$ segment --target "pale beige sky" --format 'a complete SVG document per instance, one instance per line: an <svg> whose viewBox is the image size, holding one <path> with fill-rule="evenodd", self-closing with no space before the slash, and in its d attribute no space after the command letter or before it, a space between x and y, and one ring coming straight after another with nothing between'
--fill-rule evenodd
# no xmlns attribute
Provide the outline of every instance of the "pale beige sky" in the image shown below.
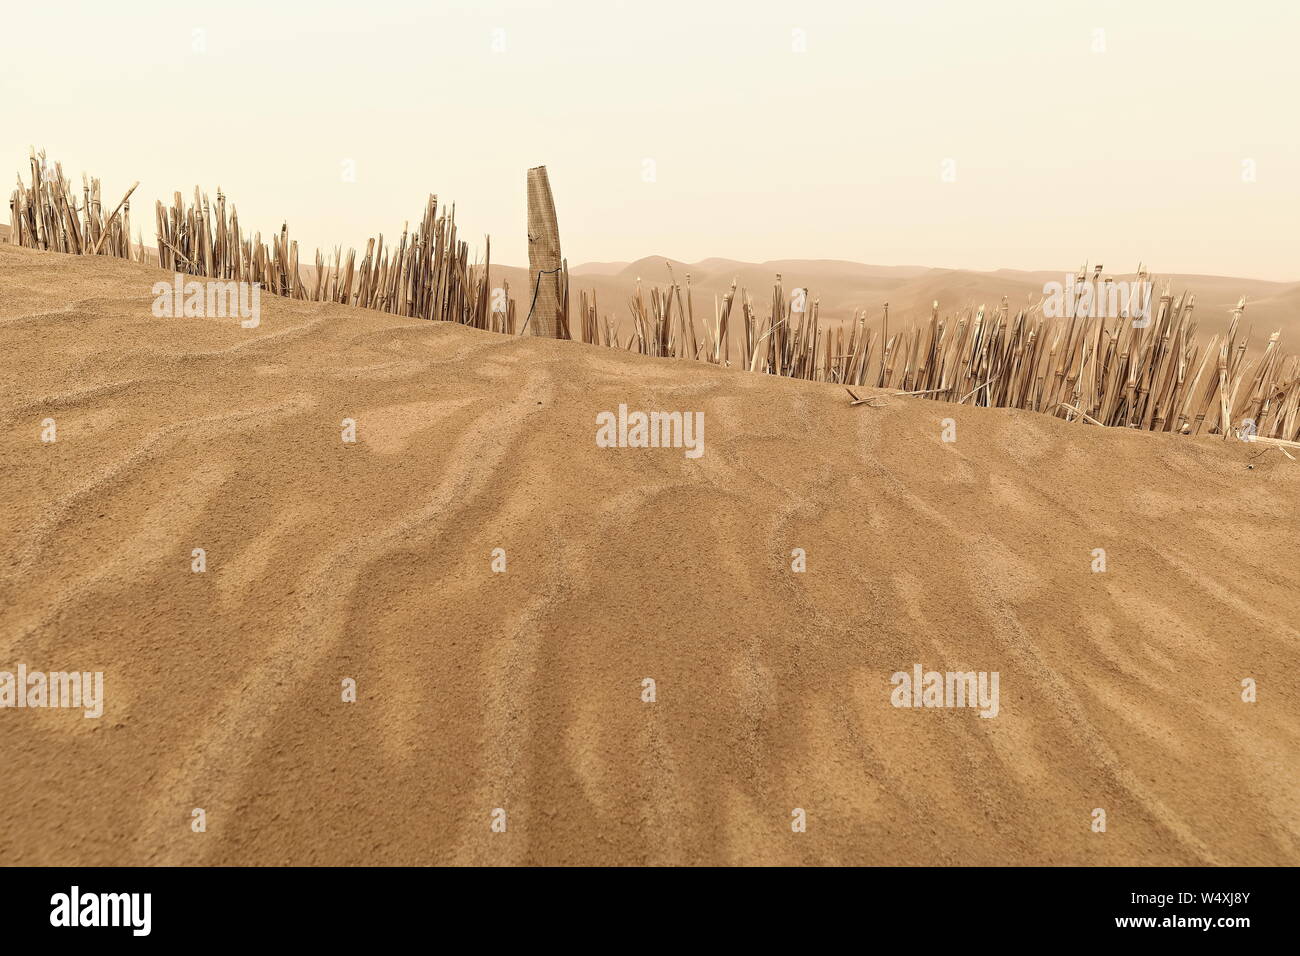
<svg viewBox="0 0 1300 956"><path fill-rule="evenodd" d="M665 254L682 260L816 258L968 268L1074 269L1084 258L1123 271L1143 260L1158 270L1300 280L1300 129L1298 122L1300 6L1275 0L1230 2L861 2L640 2L311 2L131 2L8 4L0 69L0 171L18 172L30 144L43 145L70 170L96 173L113 196L140 179L132 221L151 227L153 199L220 185L238 206L242 224L270 233L286 220L303 246L361 245L370 234L396 235L431 191L454 202L474 248L491 232L494 261L525 265L525 170L546 163L558 205L563 249L571 264ZM343 161L355 162L355 183L342 180Z"/></svg>

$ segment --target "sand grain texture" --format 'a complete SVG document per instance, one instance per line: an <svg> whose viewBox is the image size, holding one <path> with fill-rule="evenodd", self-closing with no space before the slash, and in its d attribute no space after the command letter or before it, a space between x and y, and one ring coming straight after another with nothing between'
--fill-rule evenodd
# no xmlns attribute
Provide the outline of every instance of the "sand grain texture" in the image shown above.
<svg viewBox="0 0 1300 956"><path fill-rule="evenodd" d="M885 408L850 408L842 388L264 296L262 327L244 331L234 319L152 318L149 287L165 274L126 261L58 256L0 245L0 462L0 669L104 670L107 702L100 720L61 710L0 710L0 861L11 864L840 863L851 864L1300 864L1298 616L1300 465L1257 445L1094 428L1029 413L893 398ZM919 662L929 669L1000 671L1001 714L891 708L889 675ZM618 407L705 412L705 452L596 448L594 415ZM1242 677L1259 681L1258 703L1239 700ZM1107 809L1108 832L1090 833L1092 808ZM358 703L340 701L341 678L358 681ZM807 573L790 572L791 548L807 550ZM1091 549L1107 549L1107 573L1090 572ZM956 419L958 441L940 442L940 419ZM207 833L190 832L192 808L207 810ZM191 573L191 549L206 549L208 572ZM495 807L508 811L507 833L489 832ZM790 832L794 807L808 811L808 832ZM507 549L508 572L490 573L495 547ZM44 418L57 420L58 442L39 441ZM342 419L357 420L357 443L340 441ZM657 680L658 702L640 701L644 677Z"/></svg>

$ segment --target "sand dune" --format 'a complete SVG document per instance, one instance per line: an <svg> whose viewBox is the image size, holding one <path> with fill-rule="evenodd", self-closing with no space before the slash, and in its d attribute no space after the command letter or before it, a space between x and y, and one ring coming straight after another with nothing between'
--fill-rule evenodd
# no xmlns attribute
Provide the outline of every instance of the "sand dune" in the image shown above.
<svg viewBox="0 0 1300 956"><path fill-rule="evenodd" d="M1016 410L976 409L891 396L883 407L850 407L841 388L266 296L257 330L223 318L153 318L148 289L164 274L126 261L58 256L0 245L0 405L4 507L0 512L0 668L104 671L104 717L63 710L0 710L0 860L21 864L553 863L1300 864L1300 691L1299 464L1258 445L1095 428ZM914 668L1000 673L1000 713L891 707L891 674ZM704 412L706 451L596 447L595 416L619 408ZM1258 681L1257 703L1239 699L1245 677ZM792 809L807 811L807 833L791 832ZM342 679L357 680L358 701L341 701ZM957 441L941 442L941 419L956 420ZM1094 808L1107 810L1107 832L1090 831ZM490 831L493 809L507 811L506 833ZM207 832L191 831L192 809L206 810ZM807 572L790 571L794 548L806 550ZM506 549L506 573L490 570L494 548ZM45 418L56 420L57 442L40 441ZM641 701L644 678L658 682L655 703ZM1107 571L1090 570L1095 548L1106 549ZM191 571L194 548L206 550L207 571ZM356 443L340 440L346 418L356 420Z"/></svg>

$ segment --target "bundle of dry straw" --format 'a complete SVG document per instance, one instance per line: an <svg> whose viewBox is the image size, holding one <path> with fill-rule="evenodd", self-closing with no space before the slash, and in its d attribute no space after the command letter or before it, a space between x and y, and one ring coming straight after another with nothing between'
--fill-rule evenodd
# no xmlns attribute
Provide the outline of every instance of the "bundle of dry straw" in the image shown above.
<svg viewBox="0 0 1300 956"><path fill-rule="evenodd" d="M143 260L143 248L139 246L134 257L130 239L129 198L139 184L133 184L109 215L104 214L100 180L83 177L82 199L79 204L73 187L63 173L61 164L49 162L44 151L38 153L33 149L30 156L31 184L25 187L20 178L10 200L11 242L21 246L71 254L105 255L118 258Z"/></svg>

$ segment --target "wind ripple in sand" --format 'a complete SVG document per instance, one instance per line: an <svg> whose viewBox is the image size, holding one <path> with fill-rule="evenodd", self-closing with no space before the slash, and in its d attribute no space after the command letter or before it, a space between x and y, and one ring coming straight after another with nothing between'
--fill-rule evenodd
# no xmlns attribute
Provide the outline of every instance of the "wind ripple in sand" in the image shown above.
<svg viewBox="0 0 1300 956"><path fill-rule="evenodd" d="M59 711L0 713L0 856L16 863L1267 863L1300 862L1300 807L1291 769L1300 750L1296 563L1300 469L1240 444L1097 429L1030 414L893 398L882 408L849 408L839 388L267 297L259 330L228 322L151 321L138 291L158 275L133 263L51 256L0 245L0 283L50 281L48 320L0 322L0 346L15 373L0 397L6 507L0 510L0 648L34 667L103 667L108 701L100 722ZM594 414L618 407L705 412L705 457L690 461L677 449L605 449L594 445ZM891 673L924 668L1001 672L1000 714L890 707ZM36 425L47 413L61 422L57 444L41 444ZM1240 701L1242 677L1259 682L1258 703ZM357 680L357 703L340 701L340 678ZM958 420L958 443L939 440L944 417ZM1090 832L1095 807L1108 810L1108 832ZM494 808L508 811L507 833L489 831ZM192 808L206 809L208 832L191 832ZM1106 548L1108 571L1091 572L1093 549ZM202 546L207 572L192 573L188 555ZM496 547L509 554L506 574L489 568ZM807 812L807 833L790 830L793 809ZM657 682L655 703L640 700L645 677ZM790 571L794 548L806 552L807 571ZM341 441L343 420L355 421L357 442ZM1266 509L1237 505L1265 494Z"/></svg>

